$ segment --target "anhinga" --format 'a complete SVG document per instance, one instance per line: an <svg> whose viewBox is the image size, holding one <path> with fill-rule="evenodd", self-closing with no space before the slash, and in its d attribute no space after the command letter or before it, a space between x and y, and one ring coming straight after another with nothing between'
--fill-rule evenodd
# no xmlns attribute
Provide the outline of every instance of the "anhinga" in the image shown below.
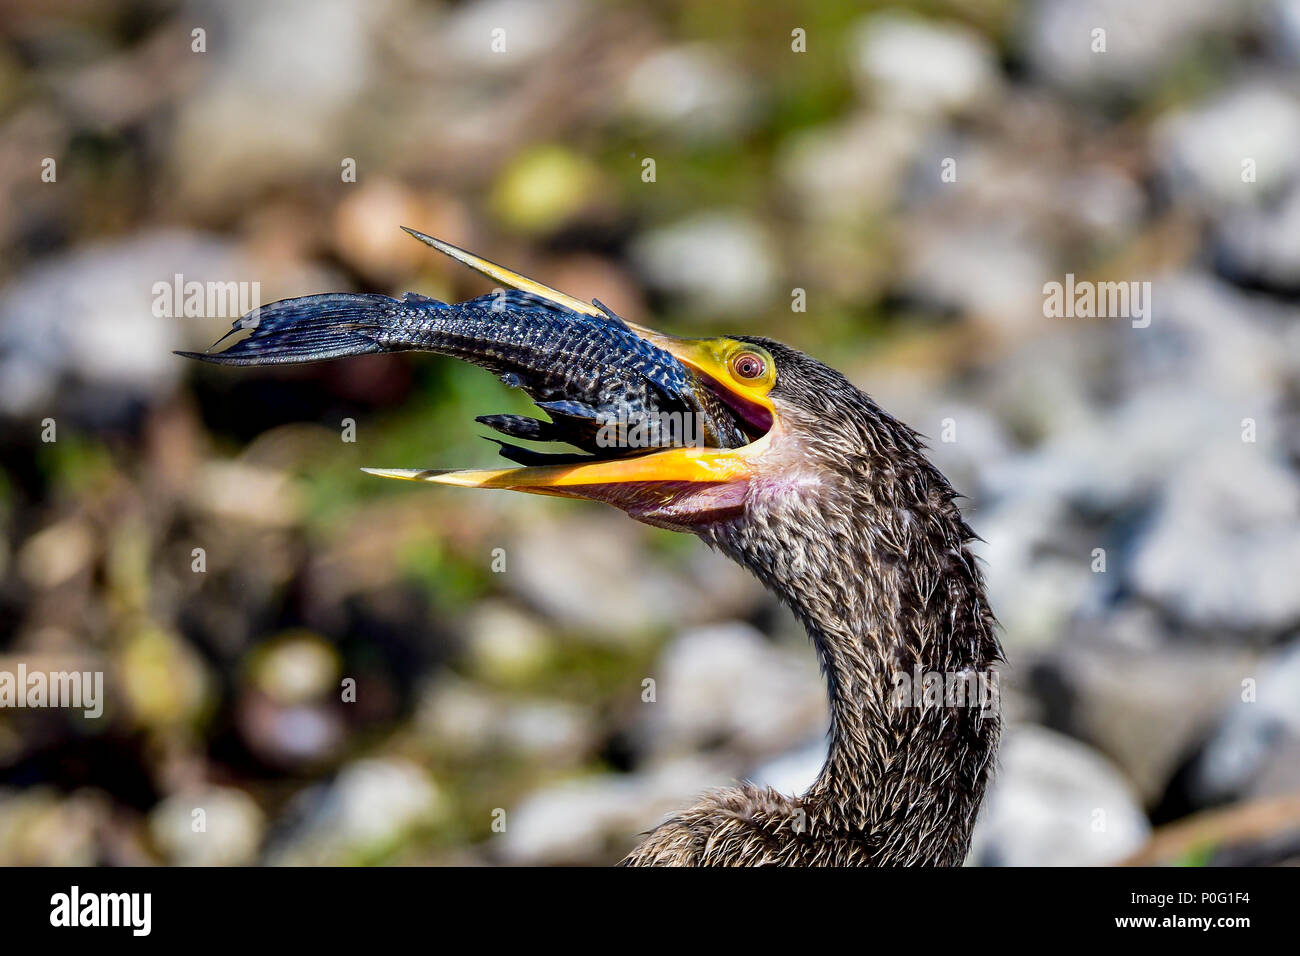
<svg viewBox="0 0 1300 956"><path fill-rule="evenodd" d="M583 302L428 236L406 231L511 289L453 305L419 296L328 294L275 302L234 325L252 333L222 353L186 354L227 365L304 362L369 352L419 350L450 354L487 368L532 395L551 422L507 414L479 419L511 437L568 442L585 453L550 455L502 443L502 454L525 467L494 470L373 470L380 476L480 488L497 488L604 501L651 525L692 533L746 567L789 606L808 631L827 681L831 715L829 756L811 789L796 798L747 784L710 793L659 826L623 861L631 865L957 865L963 861L1000 738L999 718L946 695L923 701L898 694L900 675L928 674L960 679L987 672L1002 658L980 571L966 544L973 536L954 503L955 491L925 456L917 433L889 415L837 371L777 341L746 336L694 339L671 337L625 322L600 304ZM701 441L690 445L662 425L664 411L692 420ZM659 424L629 439L646 418Z"/></svg>

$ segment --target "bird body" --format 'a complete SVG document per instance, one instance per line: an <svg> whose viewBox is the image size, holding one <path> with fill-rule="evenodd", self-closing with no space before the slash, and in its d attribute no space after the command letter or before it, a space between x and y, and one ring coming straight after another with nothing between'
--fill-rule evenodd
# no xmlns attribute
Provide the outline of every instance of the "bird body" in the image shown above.
<svg viewBox="0 0 1300 956"><path fill-rule="evenodd" d="M314 360L369 351L422 349L456 355L516 379L552 415L552 423L506 415L479 419L517 437L563 440L584 448L586 456L503 453L532 467L480 471L378 470L385 477L594 499L609 503L645 523L694 534L752 572L790 608L809 633L827 683L831 717L828 759L809 791L797 798L748 784L712 792L657 827L622 861L626 865L960 865L968 850L974 821L992 770L1000 732L998 711L963 695L907 692L912 674L950 688L988 680L1002 655L954 489L926 458L919 436L833 369L787 346L762 338L677 339L623 321L601 306L582 302L420 233L411 234L517 290L505 313L489 314L482 299L451 306L418 297L314 296L267 306L249 338L222 353L195 356L231 365ZM610 409L621 405L641 411L675 408L707 418L706 447L607 448L567 423L574 407Z"/></svg>

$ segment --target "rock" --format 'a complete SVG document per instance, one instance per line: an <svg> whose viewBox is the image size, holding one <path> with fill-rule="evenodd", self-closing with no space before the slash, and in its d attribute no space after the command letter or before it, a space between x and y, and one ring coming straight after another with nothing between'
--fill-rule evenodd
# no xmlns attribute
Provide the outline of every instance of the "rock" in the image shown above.
<svg viewBox="0 0 1300 956"><path fill-rule="evenodd" d="M686 631L668 645L649 675L656 680L656 701L647 705L647 717L635 730L648 736L648 748L657 753L686 753L705 747L725 746L732 753L758 756L778 753L829 725L826 694L812 651L775 646L749 625L733 622Z"/></svg>
<svg viewBox="0 0 1300 956"><path fill-rule="evenodd" d="M195 791L175 794L162 801L151 812L149 822L152 838L163 851L171 864L185 866L237 866L250 865L256 862L264 827L264 816L257 804L245 791L235 788L214 786Z"/></svg>
<svg viewBox="0 0 1300 956"><path fill-rule="evenodd" d="M1123 0L1042 0L1028 6L1020 46L1035 72L1055 85L1078 91L1118 91L1140 93L1178 59L1192 51L1201 37L1226 31L1250 19L1248 0L1152 0L1136 5ZM1105 52L1094 52L1096 29L1105 30Z"/></svg>
<svg viewBox="0 0 1300 956"><path fill-rule="evenodd" d="M735 315L769 306L777 278L777 263L770 239L758 222L740 213L704 212L681 221L646 232L634 242L630 253L649 283L660 289L683 297L697 311Z"/></svg>
<svg viewBox="0 0 1300 956"><path fill-rule="evenodd" d="M1092 572L1092 549L1100 541L1077 540L1077 529L1069 521L1069 509L1060 494L1027 488L1023 496L1008 498L991 509L972 516L981 539L970 543L984 570L989 603L1001 626L1004 645L1014 653L1050 646L1063 638L1079 609L1096 603L1100 591L1112 579Z"/></svg>
<svg viewBox="0 0 1300 956"><path fill-rule="evenodd" d="M752 606L758 594L737 568L719 569L725 558L693 555L686 573L675 571L648 551L645 538L629 532L626 517L592 509L562 517L534 512L507 547L508 563L501 582L524 603L544 614L559 628L593 641L617 645L644 641L656 630L676 624L719 616ZM691 541L688 548L703 551L703 546Z"/></svg>
<svg viewBox="0 0 1300 956"><path fill-rule="evenodd" d="M1147 534L1136 544L1131 581L1138 591L1184 622L1208 630L1276 632L1300 623L1300 590L1295 585L1294 569L1300 566L1300 536L1296 532L1295 517L1300 504L1300 491L1294 473L1268 455L1259 445L1241 442L1236 434L1228 434L1170 477L1170 485Z"/></svg>
<svg viewBox="0 0 1300 956"><path fill-rule="evenodd" d="M465 624L467 653L475 673L494 683L510 685L524 684L541 672L552 658L552 644L544 629L533 619L504 602L484 602L474 607Z"/></svg>
<svg viewBox="0 0 1300 956"><path fill-rule="evenodd" d="M376 176L367 178L350 187L334 210L332 231L336 249L343 260L378 283L390 286L408 278L422 268L436 270L442 265L429 249L401 230L398 224L410 226L437 237L455 237L458 245L469 245L472 232L468 215L462 203L444 194L419 192L395 180Z"/></svg>
<svg viewBox="0 0 1300 956"><path fill-rule="evenodd" d="M559 628L582 632L601 642L621 643L643 639L649 630L663 623L665 613L682 594L677 584L650 561L626 529L616 527L603 515L592 512L565 522L553 516L538 516L521 530L507 548L508 564L501 581L526 603L547 615Z"/></svg>
<svg viewBox="0 0 1300 956"><path fill-rule="evenodd" d="M1161 640L1161 624L1154 613L1130 606L1100 620L1083 622L1077 630L1083 632L1064 640L1043 660L1033 665L1033 683L1047 711L1059 713L1063 730L1094 745L1121 768L1145 805L1154 806L1164 793L1173 774L1213 724L1225 702L1239 694L1242 679L1256 673L1254 652L1233 648L1192 646Z"/></svg>
<svg viewBox="0 0 1300 956"><path fill-rule="evenodd" d="M1246 293L1199 273L1182 273L1161 279L1153 290L1158 305L1151 329L1138 330L1152 334L1134 339L1139 348L1121 350L1126 386L1137 389L1157 378L1169 386L1184 386L1188 379L1198 381L1223 405L1252 407L1257 416L1270 411L1300 366L1300 355L1282 346L1287 333L1295 330L1300 311L1269 296ZM1267 429L1258 440L1268 443Z"/></svg>
<svg viewBox="0 0 1300 956"><path fill-rule="evenodd" d="M452 8L438 31L440 41L437 53L460 74L475 77L488 77L512 74L536 67L540 61L555 54L589 13L581 0L487 0L480 3ZM497 51L492 45L499 40Z"/></svg>
<svg viewBox="0 0 1300 956"><path fill-rule="evenodd" d="M1300 188L1291 188L1277 206L1245 209L1234 212L1219 224L1216 231L1218 262L1225 274L1242 284L1257 284L1280 289L1296 288L1300 274Z"/></svg>
<svg viewBox="0 0 1300 956"><path fill-rule="evenodd" d="M1115 864L1144 845L1151 828L1126 781L1105 759L1085 745L1040 727L1026 724L1007 728L1000 754L999 767L977 823L969 863L984 866L1091 866Z"/></svg>
<svg viewBox="0 0 1300 956"><path fill-rule="evenodd" d="M1022 341L1019 346L991 365L972 399L987 406L1027 448L1029 458L1041 443L1094 425L1103 416L1096 406L1095 395L1085 386L1096 366L1112 361L1106 338L1078 326L1058 325ZM1002 458L988 461L983 477L985 481L1006 463ZM1002 492L994 483L987 490L994 495ZM1010 458L1012 465L1026 455Z"/></svg>
<svg viewBox="0 0 1300 956"><path fill-rule="evenodd" d="M476 757L497 753L527 760L553 768L581 763L592 755L598 739L597 729L587 708L572 702L535 698L524 698L515 693L497 693L449 675L441 675L421 692L415 724L419 738L434 752Z"/></svg>
<svg viewBox="0 0 1300 956"><path fill-rule="evenodd" d="M154 313L154 283L170 284L175 272L197 281L234 279L241 276L229 244L178 232L159 232L130 240L96 244L51 258L27 272L0 294L0 414L11 416L54 415L70 406L105 419L135 401L152 402L170 390L184 366L170 352L183 346L182 319L161 317Z"/></svg>
<svg viewBox="0 0 1300 956"><path fill-rule="evenodd" d="M956 310L994 334L1020 336L1043 323L1041 289L1051 271L1043 246L995 222L975 221L955 222L930 220L905 232L901 280L910 295L941 310Z"/></svg>
<svg viewBox="0 0 1300 956"><path fill-rule="evenodd" d="M1167 183L1180 200L1219 215L1229 210L1270 205L1300 171L1300 100L1291 81L1252 79L1218 94L1206 103L1163 117L1152 133L1153 153L1161 163ZM1244 181L1243 161L1253 161L1253 181Z"/></svg>
<svg viewBox="0 0 1300 956"><path fill-rule="evenodd" d="M1227 801L1280 795L1300 790L1300 693L1300 640L1295 640L1262 661L1252 672L1244 673L1236 688L1237 692L1218 725L1192 765L1187 787L1194 805L1208 806Z"/></svg>
<svg viewBox="0 0 1300 956"><path fill-rule="evenodd" d="M589 714L580 706L562 701L544 700L523 700L502 709L500 729L502 740L510 751L521 754L552 767L578 762L591 753L596 735Z"/></svg>
<svg viewBox="0 0 1300 956"><path fill-rule="evenodd" d="M338 689L341 663L337 650L317 634L303 629L279 635L259 645L248 659L249 676L252 684L277 703L288 705L317 700L335 694Z"/></svg>
<svg viewBox="0 0 1300 956"><path fill-rule="evenodd" d="M338 183L348 111L366 87L373 72L374 41L388 3L355 5L345 0L290 0L274 5L245 2L224 5L214 16L218 23L208 30L208 50L203 54L208 70L205 84L183 100L173 139L173 168L180 177L182 193L192 201L217 207L233 194L253 196L296 170L308 179L328 168Z"/></svg>
<svg viewBox="0 0 1300 956"><path fill-rule="evenodd" d="M0 866L92 866L100 863L99 835L107 826L113 808L103 794L83 790L67 796L45 786L35 786L20 790L0 788Z"/></svg>
<svg viewBox="0 0 1300 956"><path fill-rule="evenodd" d="M754 113L751 89L744 77L712 47L701 44L686 44L655 51L635 65L625 80L624 106L632 120L640 125L663 129L688 140L711 140L734 136L747 126Z"/></svg>
<svg viewBox="0 0 1300 956"><path fill-rule="evenodd" d="M1171 384L1153 384L1127 401L1118 401L1109 414L1082 420L1074 428L1054 430L1038 447L1020 456L988 462L981 475L983 488L991 495L1014 506L1014 499L1045 495L1070 500L1094 511L1113 511L1158 493L1170 475L1208 435L1218 434L1236 440L1239 427L1226 413L1226 403L1210 391L1192 396Z"/></svg>
<svg viewBox="0 0 1300 956"><path fill-rule="evenodd" d="M244 679L235 708L236 726L249 749L267 764L295 772L324 765L339 754L345 738L344 714L341 702L341 658L336 648L321 636L307 629L296 629L276 635L256 646L244 661Z"/></svg>
<svg viewBox="0 0 1300 956"><path fill-rule="evenodd" d="M944 112L965 108L990 97L997 89L998 75L993 51L983 37L971 29L950 23L935 23L910 14L883 12L862 19L852 34L851 62L860 88L886 107L923 112Z"/></svg>
<svg viewBox="0 0 1300 956"><path fill-rule="evenodd" d="M445 813L441 794L422 768L395 756L359 760L346 766L331 783L314 787L299 796L296 809L299 816L283 835L275 837L265 860L274 865L334 865L367 861L381 857L413 832L435 825Z"/></svg>
<svg viewBox="0 0 1300 956"><path fill-rule="evenodd" d="M1268 21L1267 35L1283 57L1294 64L1300 64L1300 0L1274 0L1269 4L1271 15Z"/></svg>
<svg viewBox="0 0 1300 956"><path fill-rule="evenodd" d="M190 492L191 506L199 512L220 520L235 521L262 528L283 528L295 526L300 519L302 509L301 490L288 472L239 461L209 460L203 464Z"/></svg>
<svg viewBox="0 0 1300 956"><path fill-rule="evenodd" d="M990 459L980 473L983 492L996 501L1040 494L1064 497L1092 511L1113 511L1147 501L1214 436L1239 445L1243 416L1259 418L1259 447L1277 447L1277 431L1262 424L1271 418L1284 382L1293 374L1287 350L1277 346L1290 314L1259 296L1245 296L1223 284L1195 274L1175 274L1154 281L1151 326L1135 329L1122 320L1103 329L1063 328L1008 356L991 371L985 400L1017 432L1031 436L1036 444L1022 454ZM1104 381L1110 401L1103 406L1082 388L1083 382ZM1199 387L1189 394L1186 382L1195 380Z"/></svg>
<svg viewBox="0 0 1300 956"><path fill-rule="evenodd" d="M420 739L428 742L433 747L459 756L480 753L495 741L500 715L498 698L478 685L450 675L442 675L428 683L420 692L414 725Z"/></svg>
<svg viewBox="0 0 1300 956"><path fill-rule="evenodd" d="M84 520L70 518L44 528L24 542L17 555L19 573L28 584L36 588L54 588L88 569L98 550L93 531Z"/></svg>
<svg viewBox="0 0 1300 956"><path fill-rule="evenodd" d="M696 757L667 762L643 773L623 775L603 774L586 779L565 781L534 791L507 812L505 832L493 838L491 849L504 863L531 865L586 864L613 864L634 847L643 832L654 826L675 809L693 803L705 789L727 784L726 773Z"/></svg>
<svg viewBox="0 0 1300 956"><path fill-rule="evenodd" d="M971 493L978 487L979 477L989 463L1007 460L1013 453L1013 443L1002 422L986 408L961 399L949 399L932 393L927 396L914 396L918 401L909 412L890 404L893 413L909 423L926 437L930 458L958 492Z"/></svg>
<svg viewBox="0 0 1300 956"><path fill-rule="evenodd" d="M241 736L250 751L266 764L288 771L301 771L321 766L337 756L343 746L345 730L342 715L337 708L325 702L280 703L257 691L248 691L236 702L235 719Z"/></svg>
<svg viewBox="0 0 1300 956"><path fill-rule="evenodd" d="M891 210L898 201L903 179L924 135L924 125L911 115L892 113L871 113L851 117L842 123L817 126L788 137L781 145L776 158L777 174L791 195L793 209L819 223L832 221L857 224Z"/></svg>
<svg viewBox="0 0 1300 956"><path fill-rule="evenodd" d="M95 243L49 258L0 291L0 416L19 417L45 416L75 415L79 427L115 424L141 405L155 405L169 396L177 380L196 366L171 355L173 349L204 349L242 313L245 302L254 306L296 291L329 286L329 273L294 262L256 260L229 241L182 230L154 230L125 239ZM190 299L196 282L204 295Z"/></svg>
<svg viewBox="0 0 1300 956"><path fill-rule="evenodd" d="M768 786L783 794L794 796L802 795L812 786L826 761L828 753L828 737L822 733L794 749L780 755L759 765L751 774L744 777L758 786Z"/></svg>

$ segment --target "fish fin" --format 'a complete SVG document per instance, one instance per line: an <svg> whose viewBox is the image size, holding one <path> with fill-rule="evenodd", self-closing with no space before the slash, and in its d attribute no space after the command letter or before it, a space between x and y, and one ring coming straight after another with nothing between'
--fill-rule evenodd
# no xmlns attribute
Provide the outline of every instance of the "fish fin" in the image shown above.
<svg viewBox="0 0 1300 956"><path fill-rule="evenodd" d="M499 454L508 460L524 466L579 464L595 460L592 456L578 453L553 453L531 450L484 435L490 441L498 445Z"/></svg>
<svg viewBox="0 0 1300 956"><path fill-rule="evenodd" d="M445 306L428 298L396 300L387 296L374 294L330 293L283 300L255 309L234 323L231 330L213 348L234 333L247 329L251 334L222 352L177 352L185 357L222 365L260 365L310 362L345 356L402 349L401 344L388 339L384 333L394 328L398 319L409 316L413 311Z"/></svg>

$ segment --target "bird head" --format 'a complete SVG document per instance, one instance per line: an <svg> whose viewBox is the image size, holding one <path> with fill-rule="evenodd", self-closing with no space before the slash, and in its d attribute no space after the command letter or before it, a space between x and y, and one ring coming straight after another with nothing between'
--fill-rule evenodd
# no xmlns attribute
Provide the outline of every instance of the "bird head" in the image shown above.
<svg viewBox="0 0 1300 956"><path fill-rule="evenodd" d="M731 448L693 443L632 453L625 447L614 447L576 461L487 470L365 469L383 477L483 489L498 489L603 501L650 525L697 533L742 514L753 501L806 500L822 486L845 477L844 449L863 447L858 433L869 400L836 371L778 342L751 336L688 338L670 335L619 319L620 325L690 369L696 407L707 407L728 420L729 431L744 437ZM572 297L441 241L408 229L412 235L502 284L579 315L604 320L612 315L605 307ZM547 355L538 361L566 364L565 377L579 382L589 375L580 350Z"/></svg>

